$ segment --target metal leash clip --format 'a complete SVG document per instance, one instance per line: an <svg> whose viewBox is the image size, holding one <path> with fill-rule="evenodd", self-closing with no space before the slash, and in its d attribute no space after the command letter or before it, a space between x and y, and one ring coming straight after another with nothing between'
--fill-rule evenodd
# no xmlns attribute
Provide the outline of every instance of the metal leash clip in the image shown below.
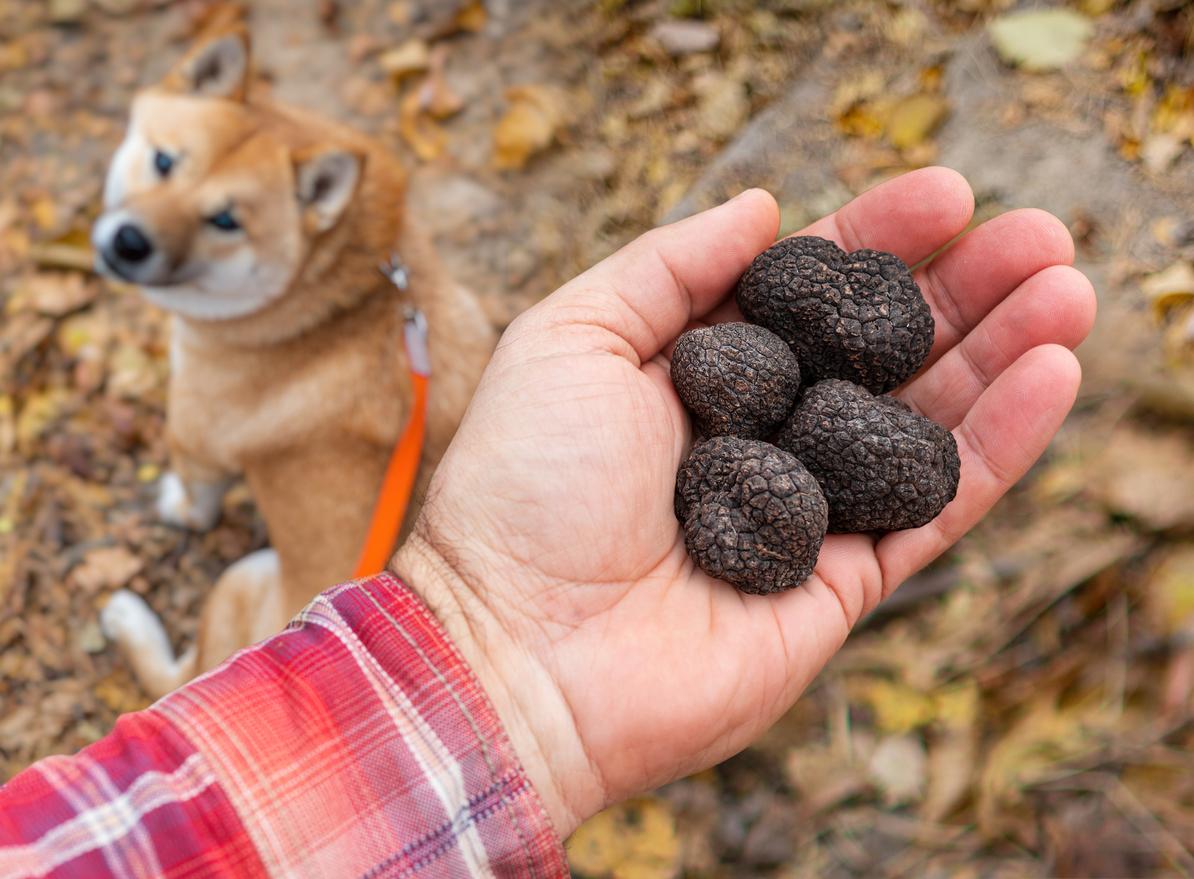
<svg viewBox="0 0 1194 879"><path fill-rule="evenodd" d="M403 303L404 329L404 340L411 371L416 374L425 377L430 375L431 367L428 345L428 324L425 316L419 308L408 303ZM410 279L409 271L396 252L391 252L388 261L379 265L379 270L400 292L408 291Z"/></svg>
<svg viewBox="0 0 1194 879"><path fill-rule="evenodd" d="M408 270L396 252L392 252L387 262L381 263L378 268L382 275L388 279L398 290L404 292L408 290L410 279Z"/></svg>

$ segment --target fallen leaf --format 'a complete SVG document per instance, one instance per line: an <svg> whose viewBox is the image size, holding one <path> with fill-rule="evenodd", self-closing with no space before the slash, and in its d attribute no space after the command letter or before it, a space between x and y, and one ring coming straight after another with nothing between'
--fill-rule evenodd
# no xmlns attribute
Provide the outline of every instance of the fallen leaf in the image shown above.
<svg viewBox="0 0 1194 879"><path fill-rule="evenodd" d="M935 718L935 705L930 697L904 684L880 679L871 681L867 687L864 696L875 716L875 725L882 733L903 734L924 726Z"/></svg>
<svg viewBox="0 0 1194 879"><path fill-rule="evenodd" d="M454 14L453 23L456 30L475 33L482 30L487 20L487 11L483 0L472 0Z"/></svg>
<svg viewBox="0 0 1194 879"><path fill-rule="evenodd" d="M652 27L648 34L670 55L678 57L698 53L711 51L719 46L720 34L714 25L706 21L688 20L664 19Z"/></svg>
<svg viewBox="0 0 1194 879"><path fill-rule="evenodd" d="M122 679L116 675L111 675L95 683L94 690L96 697L113 711L117 713L123 713L139 710L147 706L148 702L131 682Z"/></svg>
<svg viewBox="0 0 1194 879"><path fill-rule="evenodd" d="M885 804L892 806L915 802L923 796L927 775L927 758L922 740L915 735L887 736L879 741L867 765L868 776L879 789Z"/></svg>
<svg viewBox="0 0 1194 879"><path fill-rule="evenodd" d="M17 426L15 414L15 402L10 394L0 394L0 459L10 455L17 447Z"/></svg>
<svg viewBox="0 0 1194 879"><path fill-rule="evenodd" d="M1171 636L1189 628L1194 620L1194 544L1181 544L1168 550L1163 559L1150 576L1144 593L1144 602L1149 616L1159 631L1166 636Z"/></svg>
<svg viewBox="0 0 1194 879"><path fill-rule="evenodd" d="M1165 319L1174 307L1194 301L1194 264L1184 261L1177 261L1164 270L1147 276L1141 280L1141 289L1158 319Z"/></svg>
<svg viewBox="0 0 1194 879"><path fill-rule="evenodd" d="M15 430L17 447L24 453L30 453L39 446L40 439L44 431L59 419L73 401L73 395L66 389L56 388L30 395L24 402L17 417Z"/></svg>
<svg viewBox="0 0 1194 879"><path fill-rule="evenodd" d="M1141 428L1125 426L1115 431L1107 443L1099 462L1091 471L1095 475L1095 487L1105 506L1115 513L1133 518L1148 528L1158 531L1194 526L1194 449L1185 435L1177 431L1146 430Z"/></svg>
<svg viewBox="0 0 1194 879"><path fill-rule="evenodd" d="M50 20L57 24L72 24L77 22L84 16L87 6L86 0L50 0L48 5Z"/></svg>
<svg viewBox="0 0 1194 879"><path fill-rule="evenodd" d="M111 359L107 388L109 393L115 396L135 399L144 397L152 390L165 384L166 374L165 364L150 357L141 346L132 344L122 344L116 348Z"/></svg>
<svg viewBox="0 0 1194 879"><path fill-rule="evenodd" d="M747 120L750 108L749 101L744 83L728 75L710 73L698 79L693 86L699 97L697 124L701 134L713 140L724 140L736 133Z"/></svg>
<svg viewBox="0 0 1194 879"><path fill-rule="evenodd" d="M143 561L123 546L97 548L88 552L83 558L82 562L71 571L70 578L73 585L87 592L93 593L123 587L142 570Z"/></svg>
<svg viewBox="0 0 1194 879"><path fill-rule="evenodd" d="M404 97L400 105L399 129L403 138L421 160L432 161L442 154L446 145L446 135L442 129L430 115L423 110L419 89L414 89Z"/></svg>
<svg viewBox="0 0 1194 879"><path fill-rule="evenodd" d="M996 838L1006 832L1014 808L1024 801L1025 791L1060 770L1059 764L1086 754L1098 747L1115 727L1117 716L1113 710L1094 701L1079 702L1062 709L1055 704L1056 694L1044 694L1027 708L1018 721L995 743L987 757L978 782L978 814L980 830L988 838Z"/></svg>
<svg viewBox="0 0 1194 879"><path fill-rule="evenodd" d="M943 96L932 94L918 94L898 100L892 107L885 126L887 140L898 149L905 150L917 146L926 140L948 115L949 105Z"/></svg>
<svg viewBox="0 0 1194 879"><path fill-rule="evenodd" d="M924 820L938 823L958 806L971 788L979 765L977 760L978 744L975 729L960 730L951 730L935 738L929 746L927 770L927 786L920 813Z"/></svg>
<svg viewBox="0 0 1194 879"><path fill-rule="evenodd" d="M423 72L428 69L431 58L431 53L426 43L419 39L411 39L396 48L387 51L379 56L378 62L382 69L397 82L412 74Z"/></svg>
<svg viewBox="0 0 1194 879"><path fill-rule="evenodd" d="M1020 11L1000 15L989 24L988 28L995 50L1005 62L1030 71L1044 71L1062 68L1080 56L1093 32L1093 25L1085 16L1065 8L1051 8Z"/></svg>
<svg viewBox="0 0 1194 879"><path fill-rule="evenodd" d="M9 306L26 306L43 315L54 317L61 317L78 310L92 303L98 295L99 289L98 285L77 272L38 272L29 275L19 281Z"/></svg>
<svg viewBox="0 0 1194 879"><path fill-rule="evenodd" d="M510 106L497 124L494 134L494 166L499 169L508 170L522 169L531 157L548 148L554 141L557 129L563 122L563 96L556 88L540 85L525 85L509 88L505 94Z"/></svg>
<svg viewBox="0 0 1194 879"><path fill-rule="evenodd" d="M678 874L680 847L673 816L666 803L654 796L632 800L605 810L582 824L567 841L567 851L571 865L586 876L597 879L667 879Z"/></svg>
<svg viewBox="0 0 1194 879"><path fill-rule="evenodd" d="M1185 147L1185 139L1174 133L1166 132L1147 136L1142 143L1140 150L1140 158L1146 169L1153 173L1162 173L1169 168L1183 151Z"/></svg>

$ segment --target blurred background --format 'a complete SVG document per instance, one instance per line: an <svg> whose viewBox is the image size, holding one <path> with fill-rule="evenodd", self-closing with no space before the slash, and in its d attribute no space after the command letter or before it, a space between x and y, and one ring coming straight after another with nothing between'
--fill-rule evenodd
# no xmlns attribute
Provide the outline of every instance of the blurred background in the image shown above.
<svg viewBox="0 0 1194 879"><path fill-rule="evenodd" d="M792 712L755 746L722 766L597 816L568 843L576 874L589 877L1185 876L1194 873L1194 76L1194 5L1178 0L1077 0L1049 5L1000 0L262 0L0 0L0 780L46 754L73 751L104 734L118 714L148 704L97 628L97 608L122 585L145 595L183 642L190 642L201 597L222 569L265 539L246 492L233 492L220 525L205 536L180 533L154 521L151 488L164 467L165 320L128 289L94 277L87 242L107 161L120 138L131 94L166 71L197 31L216 20L248 19L255 42L260 89L375 132L420 170L413 196L454 271L481 292L499 324L638 233L758 184L776 193L788 233L888 176L936 162L967 174L978 196L977 222L1015 206L1047 208L1067 223L1100 297L1100 326L1080 352L1087 377L1077 409L1046 458L975 533L870 618Z"/></svg>

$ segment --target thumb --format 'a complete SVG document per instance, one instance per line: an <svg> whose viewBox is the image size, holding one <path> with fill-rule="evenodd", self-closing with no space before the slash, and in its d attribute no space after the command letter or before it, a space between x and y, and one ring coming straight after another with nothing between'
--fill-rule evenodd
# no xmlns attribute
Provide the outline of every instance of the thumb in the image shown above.
<svg viewBox="0 0 1194 879"><path fill-rule="evenodd" d="M646 233L561 288L541 303L544 310L553 313L554 322L593 324L615 333L629 345L641 362L658 354L694 318L701 316L719 304L753 259L774 242L779 226L779 208L774 198L762 189L750 189L718 207Z"/></svg>

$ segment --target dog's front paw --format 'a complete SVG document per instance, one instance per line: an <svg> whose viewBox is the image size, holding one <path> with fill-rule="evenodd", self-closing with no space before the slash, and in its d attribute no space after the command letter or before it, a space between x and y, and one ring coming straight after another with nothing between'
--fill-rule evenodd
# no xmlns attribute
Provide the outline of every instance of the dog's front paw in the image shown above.
<svg viewBox="0 0 1194 879"><path fill-rule="evenodd" d="M100 613L100 627L106 638L127 650L152 652L172 658L169 642L162 624L154 612L142 598L133 592L122 589L114 593Z"/></svg>
<svg viewBox="0 0 1194 879"><path fill-rule="evenodd" d="M224 485L199 484L187 487L176 473L169 472L160 480L157 507L159 516L165 523L202 532L210 530L219 519L224 491Z"/></svg>

